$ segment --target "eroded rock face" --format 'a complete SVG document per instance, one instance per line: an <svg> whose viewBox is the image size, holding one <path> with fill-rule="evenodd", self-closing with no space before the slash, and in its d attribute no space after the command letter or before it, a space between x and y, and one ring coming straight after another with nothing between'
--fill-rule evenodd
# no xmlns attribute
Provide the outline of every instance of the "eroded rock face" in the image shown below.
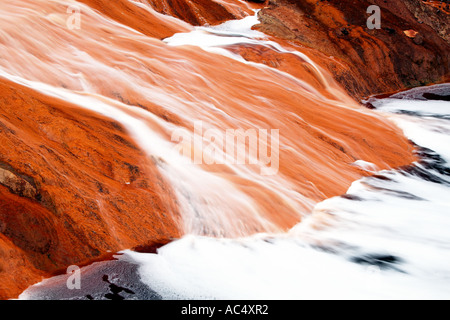
<svg viewBox="0 0 450 320"><path fill-rule="evenodd" d="M261 11L259 15L261 23L257 28L261 31L319 51L330 58L325 63L334 76L346 89L349 93L358 98L381 92L392 91L414 86L443 81L449 76L449 55L450 49L448 37L449 14L432 6L427 5L418 0L396 1L341 1L335 0L327 1L305 0L271 0L269 6ZM381 29L369 30L366 25L369 16L366 12L368 7L374 4L381 8ZM413 38L403 32L411 29L415 34Z"/></svg>
<svg viewBox="0 0 450 320"><path fill-rule="evenodd" d="M28 177L20 176L20 174L15 173L13 168L5 164L0 164L0 184L1 184L9 188L11 192L28 198L35 199L38 195L36 188L32 179Z"/></svg>
<svg viewBox="0 0 450 320"><path fill-rule="evenodd" d="M133 2L122 0L115 1L105 0L77 0L84 3L117 21L133 28L147 35L159 38L165 38L170 36L177 32L185 32L193 26L206 25L216 25L229 20L236 19L240 19L253 14L252 8L260 8L261 4L247 4L244 2L236 0L198 0L194 1L186 0L163 0L137 1ZM158 14L167 15L181 20L168 20L158 16ZM182 24L183 20L188 24Z"/></svg>
<svg viewBox="0 0 450 320"><path fill-rule="evenodd" d="M177 223L177 207L174 203L170 188L149 160L134 144L116 123L89 112L72 108L67 103L39 95L26 88L1 80L0 87L0 298L12 297L18 294L32 282L38 282L40 277L73 264L79 264L113 251L175 238L180 235Z"/></svg>

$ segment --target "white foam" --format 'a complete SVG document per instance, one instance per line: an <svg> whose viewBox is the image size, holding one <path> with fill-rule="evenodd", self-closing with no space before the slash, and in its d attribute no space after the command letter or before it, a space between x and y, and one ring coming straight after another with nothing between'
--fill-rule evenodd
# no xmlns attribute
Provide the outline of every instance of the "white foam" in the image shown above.
<svg viewBox="0 0 450 320"><path fill-rule="evenodd" d="M394 113L388 116L404 131L405 135L417 144L421 146L426 147L435 151L450 164L450 128L449 124L450 114L450 103L445 101L428 101L397 99L384 99L373 103L380 111ZM406 115L410 113L417 116L413 117Z"/></svg>

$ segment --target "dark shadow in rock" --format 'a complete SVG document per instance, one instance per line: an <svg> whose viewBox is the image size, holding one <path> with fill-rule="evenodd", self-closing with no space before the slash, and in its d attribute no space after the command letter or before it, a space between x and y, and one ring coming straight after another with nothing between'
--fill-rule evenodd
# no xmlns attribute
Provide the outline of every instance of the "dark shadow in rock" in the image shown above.
<svg viewBox="0 0 450 320"><path fill-rule="evenodd" d="M111 291L111 293L109 293L105 294L105 298L112 300L123 300L126 298L124 297L119 294L123 291L125 293L134 295L136 293L131 290L123 287L121 287L109 281L109 279L108 275L103 275L102 279L103 281L108 283Z"/></svg>
<svg viewBox="0 0 450 320"><path fill-rule="evenodd" d="M400 258L392 255L386 254L364 254L366 255L356 256L351 258L352 262L363 265L370 265L379 267L381 269L386 270L390 269L393 270L400 271L396 265L400 264L404 261Z"/></svg>

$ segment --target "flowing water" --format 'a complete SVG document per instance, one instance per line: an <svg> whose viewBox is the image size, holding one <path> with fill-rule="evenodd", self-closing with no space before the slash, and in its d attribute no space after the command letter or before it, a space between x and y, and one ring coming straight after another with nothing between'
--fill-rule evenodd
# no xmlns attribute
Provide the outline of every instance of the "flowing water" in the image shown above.
<svg viewBox="0 0 450 320"><path fill-rule="evenodd" d="M68 298L85 299L88 294L103 299L108 292L100 277L105 274L122 286L134 290L132 294L123 293L126 298L200 299L204 298L225 299L448 299L450 295L450 237L448 231L450 227L450 168L448 160L450 156L449 130L450 102L436 101L390 98L370 101L377 109L398 124L419 147L420 161L397 170L384 170L371 177L364 178L354 182L345 195L332 198L317 204L306 219L284 234L263 234L237 239L221 239L191 235L160 248L156 254L125 251L117 257L118 261L98 263L83 269L86 278L96 284L75 293L65 288L67 276L51 278L27 290L20 298ZM445 86L448 94L450 86Z"/></svg>
<svg viewBox="0 0 450 320"><path fill-rule="evenodd" d="M178 20L157 13L143 2L129 1L177 32L161 41L117 22L85 5L77 3L82 10L82 27L74 31L66 27L67 9L75 2L54 0L19 1L3 0L0 4L0 77L81 108L99 113L119 123L155 163L174 190L181 213L180 227L186 236L163 247L155 254L126 251L115 261L97 263L83 269L90 285L75 293L65 289L65 276L52 278L28 289L20 298L102 298L113 281L128 298L416 298L450 298L449 207L449 103L444 101L414 100L406 96L371 101L377 112L362 108L340 89L329 74L304 53L284 47L251 28L257 21L256 15L212 27L194 28ZM241 128L280 129L280 166L278 174L262 175L269 162L259 159L251 165L239 165L231 161L211 166L193 163L180 153L171 138L174 131L181 130L203 145L202 137L194 135L196 122L201 122L205 128L221 131ZM276 53L296 57L302 78L260 63L246 61L233 47L260 46ZM420 160L406 168L381 170L403 163L401 158L388 163L383 156L389 142L386 137L396 130L394 123L402 129L407 137L418 145ZM405 142L398 138L389 147L400 149ZM332 197L344 193L351 181L355 181L344 196ZM374 177L359 178L376 172ZM356 133L364 137L360 142Z"/></svg>

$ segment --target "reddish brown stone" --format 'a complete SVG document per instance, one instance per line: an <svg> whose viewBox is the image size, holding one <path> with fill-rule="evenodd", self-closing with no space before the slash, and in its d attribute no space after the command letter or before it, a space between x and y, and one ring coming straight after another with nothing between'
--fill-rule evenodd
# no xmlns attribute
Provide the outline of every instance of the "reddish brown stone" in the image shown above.
<svg viewBox="0 0 450 320"><path fill-rule="evenodd" d="M117 124L96 114L73 107L67 103L38 94L32 90L1 80L0 85L0 169L9 179L0 180L0 244L0 285L0 298L13 297L42 276L73 264L81 264L105 254L149 242L164 241L180 236L177 220L178 213L171 190L152 163L135 145ZM22 182L29 190L17 187Z"/></svg>
<svg viewBox="0 0 450 320"><path fill-rule="evenodd" d="M204 25L216 25L229 20L236 19L240 19L253 14L252 8L260 8L261 4L248 4L235 0L175 0L171 1L167 0L151 0L147 3L157 12L175 17L188 23L195 26ZM77 0L84 3L121 23L129 26L147 35L159 38L165 38L170 36L177 32L185 31L188 27L180 23L164 21L157 19L146 10L128 1L120 0L113 1L107 0Z"/></svg>
<svg viewBox="0 0 450 320"><path fill-rule="evenodd" d="M336 0L326 1L304 0L271 0L268 8L262 10L259 15L261 24L256 28L264 32L319 51L330 58L322 61L349 93L358 98L377 93L402 89L430 83L443 81L448 78L450 68L449 63L450 47L448 37L449 14L443 13L439 15L431 11L420 0L368 1L346 1ZM381 7L381 29L369 30L365 24L369 15L365 12L371 3ZM420 34L417 38L411 39L402 32L410 29Z"/></svg>

